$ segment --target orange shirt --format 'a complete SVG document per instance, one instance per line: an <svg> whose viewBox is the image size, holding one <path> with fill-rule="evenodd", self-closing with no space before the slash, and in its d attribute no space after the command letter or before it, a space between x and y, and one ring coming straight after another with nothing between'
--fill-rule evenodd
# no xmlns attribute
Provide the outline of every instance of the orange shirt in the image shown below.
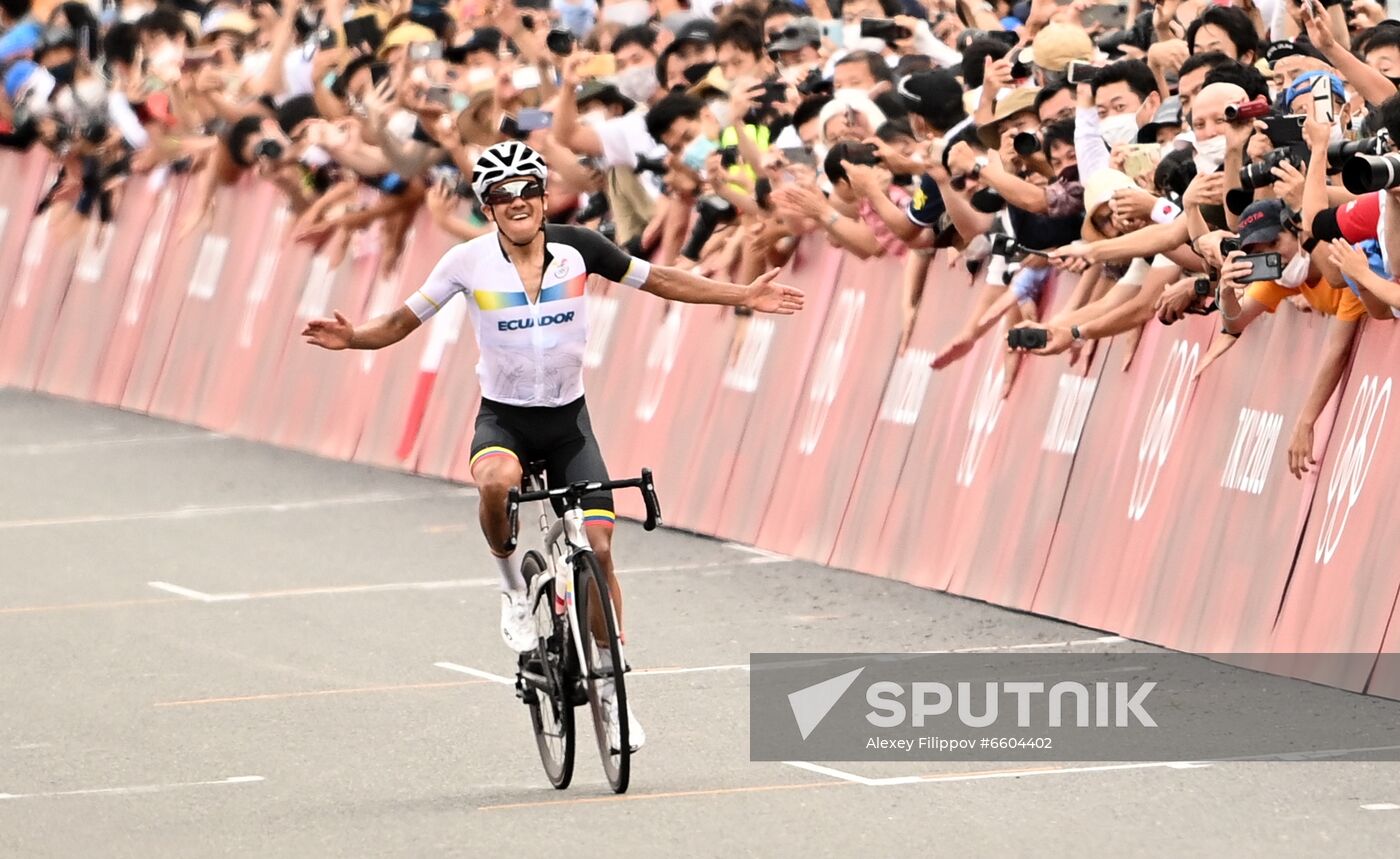
<svg viewBox="0 0 1400 859"><path fill-rule="evenodd" d="M1320 279L1314 284L1304 284L1298 289L1290 289L1279 284L1275 281L1260 281L1252 284L1245 293L1265 306L1271 314L1281 301L1292 295L1301 293L1310 305L1319 313L1336 317L1344 321L1355 321L1367 315L1366 307L1349 288L1334 288L1324 279Z"/></svg>

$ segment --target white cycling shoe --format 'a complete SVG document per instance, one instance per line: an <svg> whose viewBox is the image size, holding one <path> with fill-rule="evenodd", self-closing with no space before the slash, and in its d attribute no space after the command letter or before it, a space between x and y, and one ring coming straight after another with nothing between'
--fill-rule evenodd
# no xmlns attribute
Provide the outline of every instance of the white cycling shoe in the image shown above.
<svg viewBox="0 0 1400 859"><path fill-rule="evenodd" d="M602 696L602 710L609 741L610 750L615 753L621 749L620 724L618 717L618 706L615 693L609 684ZM630 751L635 753L644 745L646 738L645 732L633 713L629 704L627 708L628 730Z"/></svg>
<svg viewBox="0 0 1400 859"><path fill-rule="evenodd" d="M527 594L524 590L516 591L502 591L501 634L507 646L517 653L526 653L535 649L538 638L538 634L535 619L529 611Z"/></svg>

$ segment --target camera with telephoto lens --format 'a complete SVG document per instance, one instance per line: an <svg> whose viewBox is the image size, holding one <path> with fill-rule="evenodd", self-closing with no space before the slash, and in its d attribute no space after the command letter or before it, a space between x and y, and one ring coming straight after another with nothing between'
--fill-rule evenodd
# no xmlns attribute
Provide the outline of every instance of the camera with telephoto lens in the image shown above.
<svg viewBox="0 0 1400 859"><path fill-rule="evenodd" d="M991 247L990 254L1009 259L1019 259L1031 252L1013 237L1006 234L999 233L991 235Z"/></svg>
<svg viewBox="0 0 1400 859"><path fill-rule="evenodd" d="M819 68L813 68L808 73L796 86L797 92L804 97L821 94L830 96L834 91L834 81L824 77Z"/></svg>
<svg viewBox="0 0 1400 859"><path fill-rule="evenodd" d="M253 153L255 159L264 159L275 162L280 160L284 152L284 148L280 141L269 138L264 138L254 146Z"/></svg>
<svg viewBox="0 0 1400 859"><path fill-rule="evenodd" d="M1388 153L1383 155L1357 155L1345 162L1341 171L1344 187L1355 194L1361 194L1400 187L1400 153Z"/></svg>
<svg viewBox="0 0 1400 859"><path fill-rule="evenodd" d="M1030 47L1018 51L1013 59L1010 71L1011 77L1017 80L1031 77L1033 68L1033 53Z"/></svg>
<svg viewBox="0 0 1400 859"><path fill-rule="evenodd" d="M697 219L691 233L680 255L690 260L698 260L702 250L711 237L715 229L720 225L734 220L737 213L732 204L717 195L703 195L696 204Z"/></svg>
<svg viewBox="0 0 1400 859"><path fill-rule="evenodd" d="M1297 145L1274 149L1267 153L1259 160L1243 167L1240 172L1240 183L1244 189L1252 191L1273 183L1277 180L1272 174L1273 170L1285 162L1290 163L1301 171L1306 169L1307 155L1304 147Z"/></svg>
<svg viewBox="0 0 1400 859"><path fill-rule="evenodd" d="M1011 328L1007 333L1007 343L1010 348L1032 350L1045 348L1048 344L1048 330L1044 328L1033 327Z"/></svg>
<svg viewBox="0 0 1400 859"><path fill-rule="evenodd" d="M1349 141L1345 140L1329 144L1327 151L1328 172L1334 174L1341 171L1347 161L1355 156L1362 155L1382 156L1390 149L1388 135L1383 131L1376 136Z"/></svg>
<svg viewBox="0 0 1400 859"><path fill-rule="evenodd" d="M1032 132L1018 132L1013 139L1013 147L1016 154L1024 158L1029 157L1041 151L1042 145L1040 137Z"/></svg>
<svg viewBox="0 0 1400 859"><path fill-rule="evenodd" d="M668 167L664 159L660 158L654 158L638 155L636 161L634 172L639 173L651 173L659 176L663 175L668 171Z"/></svg>
<svg viewBox="0 0 1400 859"><path fill-rule="evenodd" d="M546 47L552 53L558 56L568 56L572 54L576 40L570 30L561 28L556 28L549 31L546 37Z"/></svg>

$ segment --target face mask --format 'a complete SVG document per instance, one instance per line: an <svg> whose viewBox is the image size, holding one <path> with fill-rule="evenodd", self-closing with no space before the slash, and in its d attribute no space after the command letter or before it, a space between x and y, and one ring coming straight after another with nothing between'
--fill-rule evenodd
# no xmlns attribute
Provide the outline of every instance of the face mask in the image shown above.
<svg viewBox="0 0 1400 859"><path fill-rule="evenodd" d="M468 70L466 77L469 87L474 90L486 86L494 80L495 74L494 70L485 66L478 66Z"/></svg>
<svg viewBox="0 0 1400 859"><path fill-rule="evenodd" d="M732 120L732 113L729 103L722 99L716 99L707 103L707 106L714 117L719 126L724 127L728 126Z"/></svg>
<svg viewBox="0 0 1400 859"><path fill-rule="evenodd" d="M620 2L607 4L602 11L602 19L606 22L612 22L628 27L645 23L650 17L650 8L647 0L623 0Z"/></svg>
<svg viewBox="0 0 1400 859"><path fill-rule="evenodd" d="M470 99L467 94L454 91L450 96L451 100L452 110L455 113L459 113L467 108L470 103Z"/></svg>
<svg viewBox="0 0 1400 859"><path fill-rule="evenodd" d="M682 161L689 167L697 173L703 173L707 157L719 148L717 143L703 136L698 136L689 143L682 154Z"/></svg>
<svg viewBox="0 0 1400 859"><path fill-rule="evenodd" d="M1283 270L1277 282L1282 286L1294 290L1304 284L1310 268L1310 255L1301 251L1294 256Z"/></svg>
<svg viewBox="0 0 1400 859"><path fill-rule="evenodd" d="M179 46L171 42L166 42L151 55L151 64L159 68L178 67L183 61L183 51Z"/></svg>
<svg viewBox="0 0 1400 859"><path fill-rule="evenodd" d="M833 95L838 98L842 98L843 94L856 97L862 99L869 99L868 91L864 89L847 87L834 91ZM852 103L848 101L847 103Z"/></svg>
<svg viewBox="0 0 1400 859"><path fill-rule="evenodd" d="M659 88L659 82L652 67L645 65L638 65L620 72L613 79L618 91L624 96L640 104L646 104L655 94Z"/></svg>
<svg viewBox="0 0 1400 859"><path fill-rule="evenodd" d="M1334 123L1329 127L1329 143L1332 144L1339 143L1344 139L1342 127L1338 124Z"/></svg>
<svg viewBox="0 0 1400 859"><path fill-rule="evenodd" d="M860 37L860 24L858 23L848 24L843 27L843 36L841 42L843 48L849 51L868 50L882 55L888 46L883 39L866 37Z"/></svg>
<svg viewBox="0 0 1400 859"><path fill-rule="evenodd" d="M1115 145L1132 143L1136 141L1138 130L1137 118L1132 114L1126 113L1113 116L1100 120L1100 131L1104 140L1110 147Z"/></svg>
<svg viewBox="0 0 1400 859"><path fill-rule="evenodd" d="M319 168L329 163L332 159L330 153L321 147L313 145L306 148L302 153L299 159L302 164L314 170Z"/></svg>
<svg viewBox="0 0 1400 859"><path fill-rule="evenodd" d="M1193 158L1198 174L1213 173L1222 166L1228 145L1225 135L1218 135L1206 141L1196 141L1194 145L1196 152Z"/></svg>

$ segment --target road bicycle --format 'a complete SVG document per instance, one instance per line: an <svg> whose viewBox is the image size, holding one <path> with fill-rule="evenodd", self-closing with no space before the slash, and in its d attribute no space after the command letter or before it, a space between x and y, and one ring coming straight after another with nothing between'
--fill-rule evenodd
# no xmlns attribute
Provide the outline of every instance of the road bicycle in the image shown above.
<svg viewBox="0 0 1400 859"><path fill-rule="evenodd" d="M643 469L640 478L611 482L583 481L547 490L543 463L530 463L523 480L524 490L512 489L508 497L511 551L517 543L520 504L545 501L539 520L545 553L529 550L521 563L528 587L527 601L540 633L535 650L520 656L516 682L516 695L528 705L540 757L549 780L556 789L566 789L572 780L575 752L574 708L587 702L592 713L600 756L611 788L617 793L626 792L631 771L627 698L624 676L628 669L620 641L613 594L585 534L582 498L597 491L636 488L641 491L646 509L645 531L654 530L662 520L650 469ZM609 683L615 691L620 736L617 749L612 748L603 714L604 698Z"/></svg>

